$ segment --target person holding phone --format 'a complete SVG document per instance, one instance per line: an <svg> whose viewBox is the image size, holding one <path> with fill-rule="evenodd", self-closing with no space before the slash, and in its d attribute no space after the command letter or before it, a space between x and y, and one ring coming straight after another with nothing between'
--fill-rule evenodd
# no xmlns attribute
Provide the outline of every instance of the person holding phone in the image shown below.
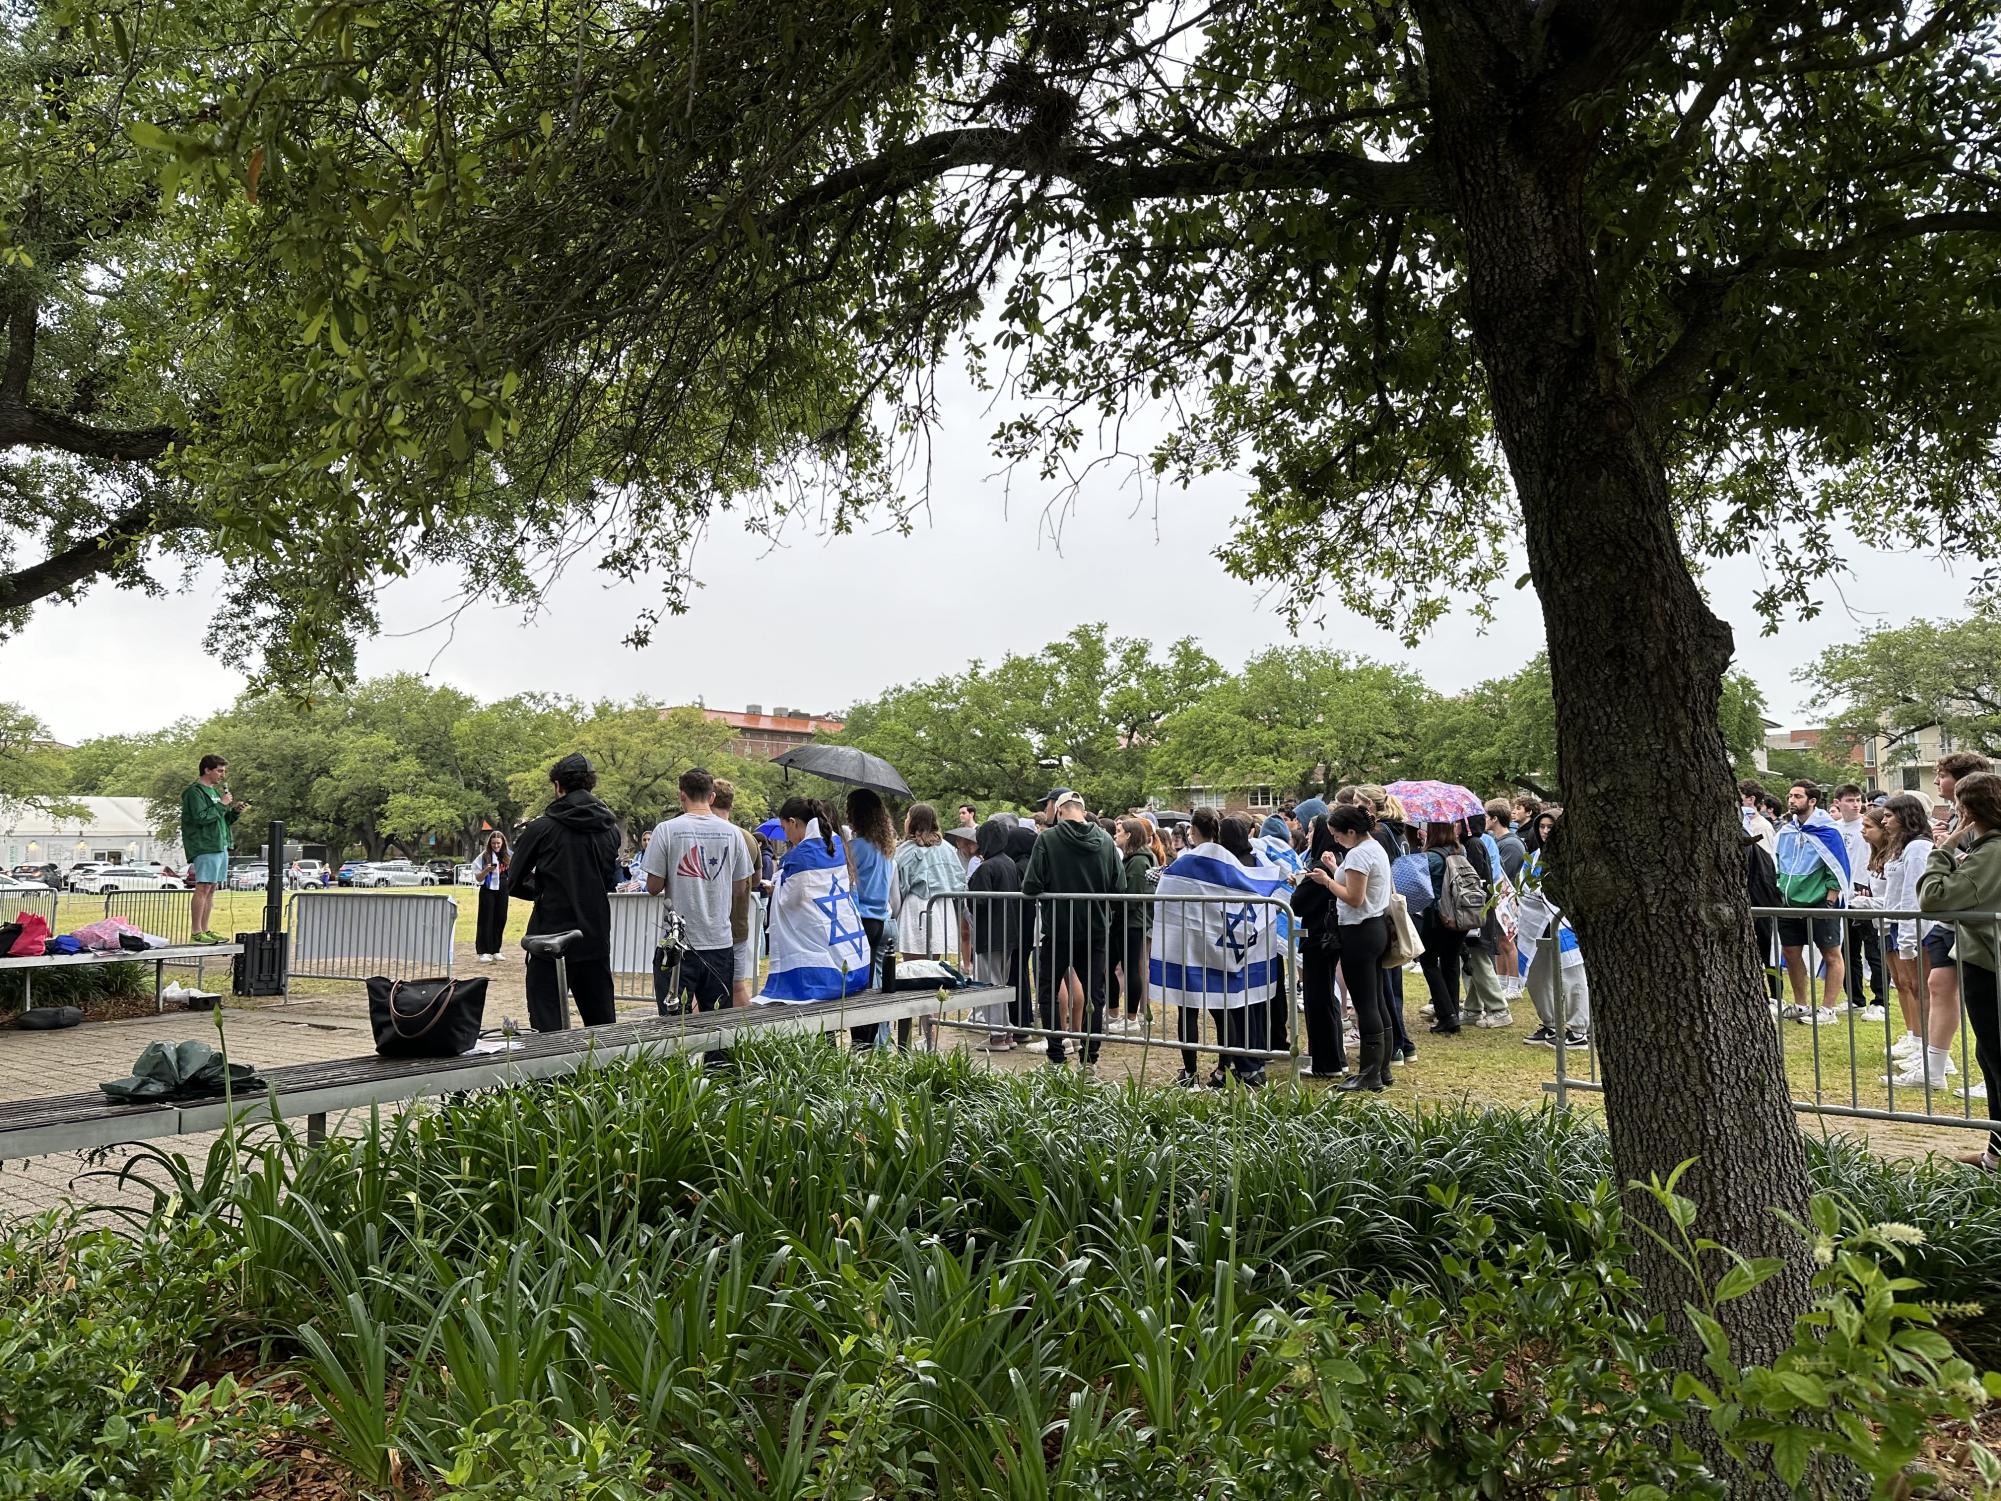
<svg viewBox="0 0 2001 1501"><path fill-rule="evenodd" d="M246 805L235 800L226 787L228 765L225 757L208 753L200 758L197 777L182 793L180 817L181 844L190 864L192 942L200 944L217 944L225 940L210 929L215 890L227 882L232 828Z"/></svg>

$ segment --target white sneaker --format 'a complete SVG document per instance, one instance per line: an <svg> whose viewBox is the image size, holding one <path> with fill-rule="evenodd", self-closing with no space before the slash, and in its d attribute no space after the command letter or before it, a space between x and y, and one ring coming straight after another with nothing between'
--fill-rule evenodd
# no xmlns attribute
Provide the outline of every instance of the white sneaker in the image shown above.
<svg viewBox="0 0 2001 1501"><path fill-rule="evenodd" d="M1427 1003L1420 1007L1419 1016L1425 1020L1430 1020L1434 1019L1435 1013L1435 1009L1432 1004Z"/></svg>
<svg viewBox="0 0 2001 1501"><path fill-rule="evenodd" d="M1868 1022L1879 1022L1885 1020L1887 1013L1885 1007L1878 1005L1869 1005L1859 1009L1855 1014L1860 1020Z"/></svg>
<svg viewBox="0 0 2001 1501"><path fill-rule="evenodd" d="M1983 1100L1987 1098L1987 1091L1984 1083L1976 1081L1961 1086L1956 1092L1970 1100Z"/></svg>
<svg viewBox="0 0 2001 1501"><path fill-rule="evenodd" d="M1513 1027L1513 1019L1509 1012L1504 1011L1499 1013L1483 1014L1473 1023L1476 1027L1484 1029L1500 1029Z"/></svg>
<svg viewBox="0 0 2001 1501"><path fill-rule="evenodd" d="M1906 1060L1922 1055L1924 1048L1922 1041L1913 1033L1907 1032L1890 1047L1890 1056L1900 1060Z"/></svg>
<svg viewBox="0 0 2001 1501"><path fill-rule="evenodd" d="M1800 1014L1794 1018L1799 1024L1812 1026L1833 1025L1838 1023L1839 1018L1836 1012L1830 1008L1811 1006L1802 1009Z"/></svg>
<svg viewBox="0 0 2001 1501"><path fill-rule="evenodd" d="M1922 1090L1928 1087L1936 1092L1946 1087L1945 1071L1934 1069L1929 1076L1923 1065L1915 1063L1896 1074L1883 1076L1883 1082L1899 1089Z"/></svg>

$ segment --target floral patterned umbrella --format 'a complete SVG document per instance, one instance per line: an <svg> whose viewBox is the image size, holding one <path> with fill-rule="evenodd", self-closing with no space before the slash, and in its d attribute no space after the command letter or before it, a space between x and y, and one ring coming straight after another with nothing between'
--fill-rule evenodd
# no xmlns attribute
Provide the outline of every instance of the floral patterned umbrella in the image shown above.
<svg viewBox="0 0 2001 1501"><path fill-rule="evenodd" d="M1464 786L1430 780L1391 782L1385 790L1400 800L1411 823L1458 823L1466 819L1484 819L1484 802Z"/></svg>

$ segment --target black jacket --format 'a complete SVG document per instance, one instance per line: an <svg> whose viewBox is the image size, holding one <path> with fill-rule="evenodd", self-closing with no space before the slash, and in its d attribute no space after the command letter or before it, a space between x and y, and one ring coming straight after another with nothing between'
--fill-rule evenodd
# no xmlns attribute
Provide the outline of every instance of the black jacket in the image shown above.
<svg viewBox="0 0 2001 1501"><path fill-rule="evenodd" d="M523 831L509 866L508 889L511 895L534 902L527 930L530 934L581 930L586 936L569 951L569 957L602 960L609 958L610 907L608 893L617 880L617 857L621 841L618 825L610 810L590 792L576 791L558 798Z"/></svg>

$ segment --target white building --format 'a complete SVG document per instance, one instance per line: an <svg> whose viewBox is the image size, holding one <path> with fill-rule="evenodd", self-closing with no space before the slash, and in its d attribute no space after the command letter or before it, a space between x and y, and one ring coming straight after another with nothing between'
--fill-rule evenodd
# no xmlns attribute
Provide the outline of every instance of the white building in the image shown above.
<svg viewBox="0 0 2001 1501"><path fill-rule="evenodd" d="M148 800L142 797L81 797L70 800L89 810L85 819L51 818L48 814L30 809L0 807L0 864L7 868L22 864L52 863L63 868L85 861L128 863L157 861L177 869L186 863L177 841L158 838L148 813Z"/></svg>

